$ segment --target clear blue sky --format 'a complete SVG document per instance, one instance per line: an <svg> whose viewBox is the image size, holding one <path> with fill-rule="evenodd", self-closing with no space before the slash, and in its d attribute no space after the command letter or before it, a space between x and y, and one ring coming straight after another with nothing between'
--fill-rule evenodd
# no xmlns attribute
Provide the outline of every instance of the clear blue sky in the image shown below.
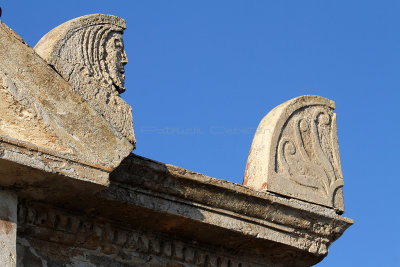
<svg viewBox="0 0 400 267"><path fill-rule="evenodd" d="M254 131L260 121L272 108L289 99L306 94L316 94L335 100L337 106L339 143L345 183L344 189L346 216L355 220L355 225L349 228L341 238L331 246L329 256L317 266L400 266L399 188L400 184L399 161L400 33L400 1L392 1L190 1L186 0L176 1L24 1L0 1L3 12L2 20L13 29L32 47L48 31L69 19L92 13L104 13L116 15L126 19L128 28L124 37L129 62L126 68L126 92L122 97L133 106L134 124L137 140L137 154L241 184Z"/></svg>

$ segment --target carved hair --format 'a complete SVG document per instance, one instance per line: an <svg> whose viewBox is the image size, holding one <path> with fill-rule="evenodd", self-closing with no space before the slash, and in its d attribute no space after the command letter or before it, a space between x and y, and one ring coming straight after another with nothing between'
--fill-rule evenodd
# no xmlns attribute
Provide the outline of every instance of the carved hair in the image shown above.
<svg viewBox="0 0 400 267"><path fill-rule="evenodd" d="M71 41L74 43L77 41L82 44L82 45L78 51L77 50L78 54L71 53L72 51L68 49L60 49L60 58L67 62L76 63L80 59L82 60L81 65L86 67L88 72L89 76L98 79L103 79L108 82L110 82L110 77L106 63L104 59L106 54L106 44L110 34L116 31L111 27L107 27L104 25L98 25L79 29L70 39L79 39ZM67 39L63 45L68 46L68 40Z"/></svg>
<svg viewBox="0 0 400 267"><path fill-rule="evenodd" d="M78 18L67 22L54 29L42 38L35 47L35 51L40 55L62 75L65 79L74 83L78 82L81 87L82 77L77 81L77 73L86 75L96 81L101 81L109 85L113 84L111 77L111 72L116 70L109 67L106 60L107 50L107 43L114 34L122 34L126 28L124 20L115 16L95 14ZM114 84L115 88L119 93L124 91L123 83L119 84ZM57 41L56 45L53 41Z"/></svg>
<svg viewBox="0 0 400 267"><path fill-rule="evenodd" d="M34 48L39 55L72 85L72 89L78 93L91 104L93 108L112 124L115 129L133 143L135 143L132 121L131 107L118 96L125 91L124 82L124 65L128 62L123 48L122 35L126 27L125 21L117 16L98 14L93 14L71 20L55 28L43 37Z"/></svg>

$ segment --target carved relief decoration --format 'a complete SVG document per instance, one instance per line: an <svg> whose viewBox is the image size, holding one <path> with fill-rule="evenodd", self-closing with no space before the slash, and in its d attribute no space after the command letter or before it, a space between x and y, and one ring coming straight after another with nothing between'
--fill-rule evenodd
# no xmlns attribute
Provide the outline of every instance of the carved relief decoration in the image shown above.
<svg viewBox="0 0 400 267"><path fill-rule="evenodd" d="M245 178L245 185L266 190L335 208L340 212L344 211L342 190L343 184L343 179L338 148L336 121L333 102L317 96L304 96L287 102L279 106L264 118L258 129L252 145L247 166ZM266 165L263 169L253 165Z"/></svg>
<svg viewBox="0 0 400 267"><path fill-rule="evenodd" d="M48 173L58 173L104 186L109 184L108 176L111 171L120 165L121 161L131 153L134 147L134 139L130 106L121 99L113 84L122 84L123 80L112 79L112 77L124 77L113 73L110 69L123 71L118 63L123 56L123 50L106 47L121 45L115 38L118 33L121 37L123 20L112 16L93 15L71 21L56 28L43 38L36 52L30 47L9 27L0 21L0 114L0 144L5 153L0 153L0 158L42 170ZM85 62L92 58L91 62L107 63L103 75L109 74L108 80L115 80L109 87L105 86L107 79L94 78L85 74L91 64L78 63L78 58ZM80 39L76 37L92 27L97 26L111 29L104 40L98 37ZM84 40L94 39L107 44L97 45L98 49L82 49L92 42L77 44L75 39ZM93 53L104 50L107 54L103 53L102 57L108 60L94 60ZM82 71L66 72L72 66L79 67ZM88 51L84 57L82 50ZM25 177L28 181L28 176L20 175Z"/></svg>
<svg viewBox="0 0 400 267"><path fill-rule="evenodd" d="M71 20L57 27L44 36L33 49L44 59L72 85L73 89L79 93L103 116L109 121L117 131L126 137L131 143L135 143L132 121L131 107L119 95L125 91L125 74L124 65L128 62L124 47L122 36L123 32L126 27L124 20L116 16L97 14L93 14Z"/></svg>
<svg viewBox="0 0 400 267"><path fill-rule="evenodd" d="M341 170L339 156L336 139L333 132L336 132L336 115L332 111L322 107L316 106L298 111L293 115L287 123L278 142L275 169L276 175L283 179L288 179L307 190L317 191L331 203L326 203L330 206L334 206L335 195L343 185L343 178Z"/></svg>
<svg viewBox="0 0 400 267"><path fill-rule="evenodd" d="M192 267L197 266L206 267L258 267L262 265L242 261L228 254L222 255L206 246L202 246L196 242L185 242L155 233L136 231L126 226L122 228L100 218L95 220L82 216L73 215L59 209L55 209L46 205L31 203L24 203L20 201L18 208L18 245L21 252L19 261L24 261L24 251L33 251L40 266L53 266L62 262L77 266L85 265L102 266L107 262L107 266L173 266Z"/></svg>

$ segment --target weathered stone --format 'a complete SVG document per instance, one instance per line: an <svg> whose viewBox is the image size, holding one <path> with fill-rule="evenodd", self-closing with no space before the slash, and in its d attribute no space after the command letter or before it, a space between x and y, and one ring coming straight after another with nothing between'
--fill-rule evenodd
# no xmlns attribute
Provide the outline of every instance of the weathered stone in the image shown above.
<svg viewBox="0 0 400 267"><path fill-rule="evenodd" d="M1 266L6 267L16 267L16 249L17 227L17 197L15 193L1 189L0 190L0 260Z"/></svg>
<svg viewBox="0 0 400 267"><path fill-rule="evenodd" d="M62 77L40 57L14 32L0 21L0 111L2 115L0 119L0 158L9 161L54 173L61 173L67 176L103 185L108 185L108 175L133 149L133 138L127 139L124 134L116 130L114 123L102 116ZM4 176L6 180L0 179L0 185L7 186L13 183L8 176ZM123 60L118 53L113 62L122 67L122 63L117 64L118 60ZM121 112L121 120L125 121L126 116ZM120 107L125 110L126 106Z"/></svg>
<svg viewBox="0 0 400 267"><path fill-rule="evenodd" d="M254 189L269 191L334 208L339 212L344 212L343 195L342 191L343 181L338 147L336 123L335 105L333 101L317 96L309 95L296 98L286 102L275 108L265 116L259 125L254 138L249 155L243 184Z"/></svg>
<svg viewBox="0 0 400 267"><path fill-rule="evenodd" d="M0 22L0 159L0 185L14 191L16 195L0 192L0 213L12 207L12 216L3 214L0 219L13 222L9 235L0 233L0 242L5 245L0 248L0 260L15 265L15 222L18 221L16 246L17 266L117 266L187 267L202 266L302 267L314 265L327 255L330 245L354 222L337 214L334 208L341 211L342 197L336 193L335 200L330 202L317 194L330 187L313 180L330 178L330 182L341 180L333 102L319 97L307 96L287 102L269 114L266 121L272 123L271 134L256 136L250 157L245 184L268 191L257 190L137 156L130 153L134 143L130 109L118 95L124 91L123 66L126 62L121 40L125 22L117 17L102 15L90 15L67 22L47 34L36 47L43 59L30 48L11 30ZM283 181L289 185L285 192L269 190L282 186ZM297 193L300 185L311 192L309 196ZM272 167L273 172L271 188L269 171Z"/></svg>
<svg viewBox="0 0 400 267"><path fill-rule="evenodd" d="M124 266L167 266L167 264L180 264L184 266L209 266L216 262L217 266L230 261L238 266L310 266L320 261L327 255L329 245L338 238L353 222L337 214L331 208L295 199L290 199L268 192L257 191L234 183L213 178L174 166L131 155L111 174L109 188L94 195L85 194L83 188L76 188L70 196L65 196L61 190L59 194L44 194L38 198L37 193L28 188L19 188L18 193L20 199L18 226L18 256L23 262L26 258L48 264L54 262L60 264L73 262L77 265L89 262L96 266L108 266L118 266L123 263L128 264Z"/></svg>
<svg viewBox="0 0 400 267"><path fill-rule="evenodd" d="M135 138L133 129L131 107L118 95L125 91L124 82L125 82L124 65L128 62L124 49L122 37L123 31L126 27L124 20L115 16L99 14L93 14L71 20L57 27L45 35L35 46L34 50L71 84L74 90L82 95L96 111L106 118L116 130L124 135L131 143L135 145Z"/></svg>

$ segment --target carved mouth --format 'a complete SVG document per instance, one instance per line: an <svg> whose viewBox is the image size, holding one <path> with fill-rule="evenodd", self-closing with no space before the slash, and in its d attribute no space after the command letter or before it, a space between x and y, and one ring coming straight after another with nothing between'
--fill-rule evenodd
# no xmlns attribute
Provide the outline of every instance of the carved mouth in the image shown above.
<svg viewBox="0 0 400 267"><path fill-rule="evenodd" d="M115 88L119 94L123 93L126 89L122 84L118 85L114 83L113 84Z"/></svg>

